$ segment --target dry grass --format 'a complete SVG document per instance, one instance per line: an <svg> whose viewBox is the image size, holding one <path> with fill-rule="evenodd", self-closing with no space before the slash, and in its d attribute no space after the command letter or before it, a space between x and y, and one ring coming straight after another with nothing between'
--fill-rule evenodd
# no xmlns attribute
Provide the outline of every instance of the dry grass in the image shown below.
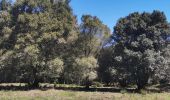
<svg viewBox="0 0 170 100"><path fill-rule="evenodd" d="M144 95L135 93L134 94L130 93L132 94L127 93L123 94L119 93L103 92L82 92L68 91L58 90L50 89L52 90L43 91L39 90L21 91L0 91L0 100L170 100L170 93L152 93Z"/></svg>
<svg viewBox="0 0 170 100"><path fill-rule="evenodd" d="M121 93L117 92L92 92L78 91L60 90L50 89L45 91L39 90L33 90L25 91L17 89L12 90L8 89L10 90L4 90L0 91L0 100L170 100L170 93L155 93L143 91L142 90L142 94L134 93L127 93L127 91L123 92L121 90ZM11 85L14 86L25 86L25 84L24 83L20 84L21 83L12 83L8 84L4 83L1 83L0 86L5 87L9 86L9 89ZM69 85L57 84L57 87L66 87L64 88L71 87L80 87L76 85ZM52 87L54 86L53 84L43 83L42 86L48 86ZM154 87L153 87L154 89L156 88ZM109 87L108 89L110 89Z"/></svg>

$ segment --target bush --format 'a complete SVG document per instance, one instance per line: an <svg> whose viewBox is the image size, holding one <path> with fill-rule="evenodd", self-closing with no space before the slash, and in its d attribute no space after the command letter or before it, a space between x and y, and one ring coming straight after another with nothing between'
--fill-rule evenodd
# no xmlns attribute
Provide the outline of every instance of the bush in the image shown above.
<svg viewBox="0 0 170 100"><path fill-rule="evenodd" d="M96 88L99 87L103 87L103 84L99 82L93 82L92 85L92 87Z"/></svg>

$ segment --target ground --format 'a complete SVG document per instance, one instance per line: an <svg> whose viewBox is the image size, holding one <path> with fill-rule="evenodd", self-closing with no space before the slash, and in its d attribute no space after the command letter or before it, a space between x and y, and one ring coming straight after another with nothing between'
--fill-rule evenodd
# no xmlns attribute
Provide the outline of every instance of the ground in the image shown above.
<svg viewBox="0 0 170 100"><path fill-rule="evenodd" d="M106 87L94 88L92 86L90 90L86 90L83 86L72 85L60 84L53 85L55 84L51 84L45 83L41 84L40 83L41 87L36 89L31 89L28 87L23 83L1 83L0 86L0 100L170 100L170 91L167 91L170 89L170 85L159 85L151 86L150 85L149 90L141 90L140 93L135 91L136 90L132 88L124 89L117 88L111 87ZM166 89L166 93L165 91Z"/></svg>
<svg viewBox="0 0 170 100"><path fill-rule="evenodd" d="M170 100L170 93L152 93L146 94L130 93L121 93L103 92L88 92L72 91L49 89L50 90L41 91L43 90L38 90L20 91L8 91L10 90L4 91L0 91L0 100Z"/></svg>

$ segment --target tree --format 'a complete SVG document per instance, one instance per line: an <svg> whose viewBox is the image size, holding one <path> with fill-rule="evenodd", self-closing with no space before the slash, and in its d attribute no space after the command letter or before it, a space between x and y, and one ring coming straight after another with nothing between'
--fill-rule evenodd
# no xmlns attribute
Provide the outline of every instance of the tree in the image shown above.
<svg viewBox="0 0 170 100"><path fill-rule="evenodd" d="M3 82L15 82L17 79L16 74L17 76L17 70L16 72L17 68L13 66L17 65L16 64L14 60L11 60L14 58L14 54L13 50L10 49L11 45L10 43L14 25L12 23L12 17L9 9L6 9L7 6L8 8L10 4L11 3L6 0L1 0L3 1L0 1L1 8L0 15L0 58L1 62L0 64L0 68L1 72L0 70L1 77L0 81Z"/></svg>
<svg viewBox="0 0 170 100"><path fill-rule="evenodd" d="M158 74L152 79L155 80L157 79L157 83L159 80L160 84L162 84L169 83L170 81L170 73L169 75L170 69L170 49L169 40L167 41L168 45L166 49L164 49L163 54L164 57L166 62L166 66L165 64L166 67L162 67L159 71L158 69L157 72Z"/></svg>
<svg viewBox="0 0 170 100"><path fill-rule="evenodd" d="M50 79L50 82L58 82L58 78L59 80L60 76L63 72L64 68L64 63L60 58L56 58L47 62L47 66L49 67L47 70L47 72L45 72L46 77L47 77L49 81Z"/></svg>
<svg viewBox="0 0 170 100"><path fill-rule="evenodd" d="M80 84L81 82L81 81L79 82L78 80L80 76L81 75L75 75L80 69L79 69L80 67L75 68L73 64L74 61L75 63L75 59L79 58L83 58L94 57L97 59L98 55L99 57L99 52L104 45L104 44L109 37L110 35L110 31L107 27L107 26L102 23L97 17L94 17L90 15L86 15L82 16L82 22L79 28L78 33L79 31L78 37L73 44L69 45L72 46L67 52L69 56L65 59L68 59L65 61L67 64L64 70L64 75L65 82L70 83L75 83Z"/></svg>
<svg viewBox="0 0 170 100"><path fill-rule="evenodd" d="M9 0L1 0L0 3L0 10L2 11L4 11L7 10L5 11L10 10L11 6L11 1Z"/></svg>
<svg viewBox="0 0 170 100"><path fill-rule="evenodd" d="M17 66L16 62L18 61L15 57L14 51L10 50L6 51L2 50L0 52L0 73L1 77L0 78L0 82L9 83L7 82L11 83L18 82L19 78L18 76L19 72L18 74L18 69L16 68L19 68L15 66Z"/></svg>
<svg viewBox="0 0 170 100"><path fill-rule="evenodd" d="M131 84L133 82L137 85L138 89L140 89L144 88L147 83L149 78L154 75L156 75L156 70L160 70L165 64L166 63L163 55L162 54L164 49L167 47L166 42L167 39L170 31L169 30L169 25L163 12L157 11L153 11L153 13L145 13L145 12L141 14L137 13L133 13L126 17L120 19L114 28L114 32L113 37L116 42L115 48L113 56L114 56L114 68L116 69L118 73L122 75L119 79L122 83L126 83L126 81L129 85L128 81L132 80Z"/></svg>
<svg viewBox="0 0 170 100"><path fill-rule="evenodd" d="M94 17L90 15L83 15L81 19L82 19L82 22L80 26L80 32L77 42L77 46L79 49L79 53L80 51L79 55L86 56L86 57L91 56L97 56L99 53L101 49L104 45L104 44L109 37L110 35L110 31L108 27L101 22L98 18L94 16Z"/></svg>
<svg viewBox="0 0 170 100"><path fill-rule="evenodd" d="M64 67L64 62L68 59L64 59L68 56L68 52L70 49L71 44L76 40L77 36L77 28L76 17L73 15L72 10L69 5L69 0L61 1L57 1L53 2L52 0L42 0L38 1L32 0L18 0L11 6L12 8L9 12L9 10L2 11L0 16L1 20L0 24L1 26L0 30L1 36L0 45L2 53L0 56L2 62L0 66L6 66L2 67L3 73L8 74L6 70L12 71L12 68L16 68L13 71L17 72L16 78L18 82L26 82L34 87L38 87L39 82L54 82L59 78L63 71ZM9 53L12 56L8 56ZM10 58L10 61L6 60Z"/></svg>
<svg viewBox="0 0 170 100"><path fill-rule="evenodd" d="M112 59L112 55L114 48L114 46L107 46L109 47L105 47L100 51L100 55L98 59L99 64L98 73L98 77L100 81L106 83L108 85L114 81L116 81L112 78L115 77L112 72L113 71L112 68L113 60Z"/></svg>
<svg viewBox="0 0 170 100"><path fill-rule="evenodd" d="M76 80L80 82L78 83L84 83L87 89L88 89L91 84L93 80L97 78L97 70L98 66L97 61L94 57L86 57L82 58L78 58L74 60L76 61L73 63L74 74L76 78L77 75L77 79Z"/></svg>

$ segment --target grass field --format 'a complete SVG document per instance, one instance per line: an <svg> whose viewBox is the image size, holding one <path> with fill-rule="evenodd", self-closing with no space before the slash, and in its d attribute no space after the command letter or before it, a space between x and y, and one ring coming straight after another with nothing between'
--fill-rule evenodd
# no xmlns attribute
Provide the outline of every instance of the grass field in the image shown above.
<svg viewBox="0 0 170 100"><path fill-rule="evenodd" d="M56 88L54 88L54 84L52 84L44 83L40 85L44 88L34 89L32 89L26 88L24 83L20 84L21 83L1 83L0 86L0 100L170 100L170 92L166 92L160 91L157 87L156 89L157 86L150 87L152 91L152 89L156 92L146 91L144 90L140 93L131 91L121 90L118 88L105 87L101 88L94 88L87 92L82 86L73 85L59 84L56 85ZM169 85L165 85L167 86L162 86L165 91L164 87L165 88L170 88ZM99 92L94 92L97 91Z"/></svg>
<svg viewBox="0 0 170 100"><path fill-rule="evenodd" d="M123 93L125 94L120 93L104 92L82 92L58 90L51 89L49 90L44 91L40 90L36 90L22 91L0 91L0 100L170 100L170 93L153 93L142 95L143 94L131 93Z"/></svg>

